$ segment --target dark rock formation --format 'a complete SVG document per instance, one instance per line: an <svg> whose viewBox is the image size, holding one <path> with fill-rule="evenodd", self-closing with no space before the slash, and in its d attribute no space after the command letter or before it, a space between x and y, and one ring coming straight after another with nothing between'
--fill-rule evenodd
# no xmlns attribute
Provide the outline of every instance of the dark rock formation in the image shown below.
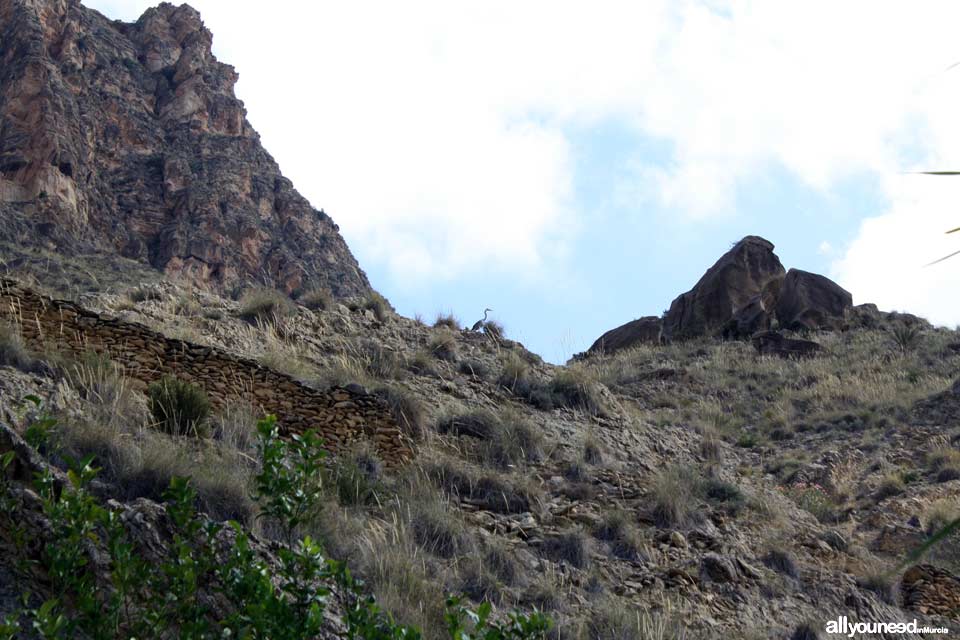
<svg viewBox="0 0 960 640"><path fill-rule="evenodd" d="M238 76L232 67L218 62L211 52L212 37L193 8L165 3L146 12L135 24L113 22L75 0L0 0L0 233L0 242L40 246L63 255L94 251L118 253L170 274L225 291L253 280L291 292L322 286L340 297L367 294L370 285L330 218L299 195L261 144L233 90Z"/></svg>
<svg viewBox="0 0 960 640"><path fill-rule="evenodd" d="M785 278L776 306L776 313L780 328L794 330L842 329L846 312L852 307L852 295L831 280L823 276L796 269L790 269Z"/></svg>
<svg viewBox="0 0 960 640"><path fill-rule="evenodd" d="M600 353L611 353L632 347L641 344L661 344L662 322L660 318L655 316L646 316L627 323L605 333L593 343L588 350L589 354Z"/></svg>
<svg viewBox="0 0 960 640"><path fill-rule="evenodd" d="M753 336L753 345L761 355L774 355L786 358L798 358L811 356L816 354L822 350L821 344L808 340L787 338L777 331L766 331Z"/></svg>
<svg viewBox="0 0 960 640"><path fill-rule="evenodd" d="M663 329L665 338L674 340L721 333L739 311L758 296L765 300L775 298L785 271L777 256L773 253L774 245L765 239L755 236L747 236L736 244L713 265L689 292L683 294L674 300L664 318Z"/></svg>
<svg viewBox="0 0 960 640"><path fill-rule="evenodd" d="M748 338L758 332L770 329L771 317L764 302L762 295L756 295L743 307L736 312L724 332L724 338L739 339Z"/></svg>

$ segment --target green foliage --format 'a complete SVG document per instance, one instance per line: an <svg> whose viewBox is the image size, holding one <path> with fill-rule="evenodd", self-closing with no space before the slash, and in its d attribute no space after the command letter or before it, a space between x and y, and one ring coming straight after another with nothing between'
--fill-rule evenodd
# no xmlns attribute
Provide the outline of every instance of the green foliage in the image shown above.
<svg viewBox="0 0 960 640"><path fill-rule="evenodd" d="M42 548L40 564L55 595L35 609L26 608L0 619L0 640L18 638L25 620L39 638L143 638L199 640L218 637L257 640L301 640L324 632L327 602L334 584L343 598L344 638L363 640L420 640L419 630L394 623L343 564L326 558L320 545L308 536L278 548L274 565L267 562L241 524L229 521L227 528L196 513L197 494L187 478L174 478L164 496L173 538L159 557L145 558L126 532L121 510L102 506L86 489L97 473L90 457L71 463L64 483L49 469L34 482L50 529ZM257 424L264 467L257 479L257 491L264 513L278 520L290 537L307 513L315 512L320 496L320 464L325 454L315 433L281 441L274 417L269 416ZM540 613L509 615L503 623L490 620L492 607L486 602L473 612L451 597L446 618L451 638L458 640L543 640L551 623ZM96 555L98 568L107 568L112 589L101 589L93 569ZM4 516L15 520L19 504L2 502ZM0 473L0 497L11 500L5 474ZM0 456L0 472L14 462L13 451ZM227 613L218 617L208 603L219 602Z"/></svg>
<svg viewBox="0 0 960 640"><path fill-rule="evenodd" d="M283 524L289 541L296 529L317 506L323 493L323 471L322 460L328 455L322 447L323 441L313 430L301 435L293 434L287 443L280 439L275 416L269 416L257 424L258 446L262 461L262 471L255 478L256 491L254 498L262 502L262 515Z"/></svg>
<svg viewBox="0 0 960 640"><path fill-rule="evenodd" d="M904 353L915 350L920 342L921 332L919 327L913 324L902 323L895 326L892 331L894 342L899 350Z"/></svg>
<svg viewBox="0 0 960 640"><path fill-rule="evenodd" d="M201 388L188 382L167 376L159 381L151 384L148 389L150 411L162 431L177 436L192 435L198 437L206 437L207 433L206 421L210 412L210 402Z"/></svg>
<svg viewBox="0 0 960 640"><path fill-rule="evenodd" d="M490 620L492 607L489 602L484 602L474 611L463 607L459 598L450 598L447 603L448 611L446 619L451 640L505 640L544 639L552 624L542 613L536 612L529 616L510 614L505 624L498 624Z"/></svg>

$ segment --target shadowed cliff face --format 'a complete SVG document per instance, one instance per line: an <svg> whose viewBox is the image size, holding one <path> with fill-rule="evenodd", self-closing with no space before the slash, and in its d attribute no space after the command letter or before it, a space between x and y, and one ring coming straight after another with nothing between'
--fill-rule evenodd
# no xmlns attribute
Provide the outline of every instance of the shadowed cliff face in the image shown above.
<svg viewBox="0 0 960 640"><path fill-rule="evenodd" d="M211 52L212 36L192 7L164 4L149 10L134 24L112 22L74 0L0 0L0 236L0 240L39 246L65 254L94 251L113 252L146 263L168 274L223 290L251 281L275 286L290 293L321 286L344 298L369 292L369 284L331 219L299 195L261 144L233 90L237 75L231 66L218 62Z"/></svg>

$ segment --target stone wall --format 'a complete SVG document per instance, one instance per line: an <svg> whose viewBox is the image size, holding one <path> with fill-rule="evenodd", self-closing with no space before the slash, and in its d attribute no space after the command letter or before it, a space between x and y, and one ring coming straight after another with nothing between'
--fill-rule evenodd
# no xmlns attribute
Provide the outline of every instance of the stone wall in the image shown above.
<svg viewBox="0 0 960 640"><path fill-rule="evenodd" d="M11 280L0 278L0 317L18 326L27 345L36 350L55 348L74 355L92 351L105 354L122 367L128 377L148 384L167 374L195 383L205 390L216 408L236 398L249 399L265 413L275 414L284 433L301 433L309 429L318 430L334 453L358 438L371 438L387 466L396 466L410 459L414 453L411 444L399 428L389 408L376 396L338 387L323 391L309 387L284 374L271 370L254 361L236 357L218 349L169 338L143 325L105 317L67 301L54 300L30 290Z"/></svg>

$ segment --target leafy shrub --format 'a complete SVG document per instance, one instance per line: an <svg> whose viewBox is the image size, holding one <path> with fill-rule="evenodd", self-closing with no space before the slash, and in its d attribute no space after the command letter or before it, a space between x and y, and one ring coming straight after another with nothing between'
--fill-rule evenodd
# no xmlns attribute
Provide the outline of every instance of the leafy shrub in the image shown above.
<svg viewBox="0 0 960 640"><path fill-rule="evenodd" d="M158 427L166 433L177 436L191 435L197 437L206 437L208 433L206 421L210 412L210 402L201 388L189 382L166 376L148 387L149 407Z"/></svg>
<svg viewBox="0 0 960 640"><path fill-rule="evenodd" d="M239 317L250 322L266 321L284 317L290 314L293 309L291 302L287 296L276 290L262 288L248 291L241 297L240 302Z"/></svg>
<svg viewBox="0 0 960 640"><path fill-rule="evenodd" d="M165 495L166 511L174 530L169 544L148 561L128 536L120 508L100 506L86 488L98 472L87 458L72 467L62 491L49 469L34 482L48 526L39 561L58 597L46 601L36 609L15 612L0 621L0 637L17 637L22 619L44 637L242 637L293 640L319 636L325 629L325 604L334 584L342 597L341 621L347 637L360 640L421 639L418 629L395 624L363 590L343 564L324 558L319 545L307 536L276 549L277 562L269 563L255 550L249 535L234 521L225 526L202 519L195 509L196 494L186 479L173 479ZM320 493L316 483L323 453L313 432L287 442L280 441L272 416L257 424L264 464L256 482L264 513L277 519L288 532L294 531L302 516L316 509ZM509 614L503 624L490 620L491 605L483 603L473 612L451 597L445 618L451 638L493 640L544 640L551 623L541 614ZM111 571L112 589L100 589L89 556L92 548ZM206 601L208 595L225 607L225 617L214 621ZM11 495L5 485L6 474L0 472L0 495L7 504ZM0 459L0 471L11 464L15 454L10 451Z"/></svg>

